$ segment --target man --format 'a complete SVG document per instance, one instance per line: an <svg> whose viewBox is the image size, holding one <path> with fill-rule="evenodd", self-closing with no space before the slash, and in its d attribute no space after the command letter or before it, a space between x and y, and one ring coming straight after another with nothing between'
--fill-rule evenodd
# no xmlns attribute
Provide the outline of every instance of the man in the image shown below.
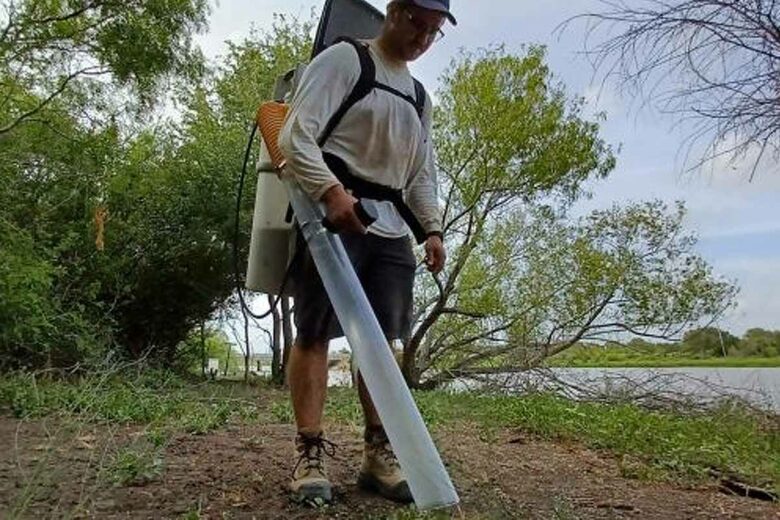
<svg viewBox="0 0 780 520"><path fill-rule="evenodd" d="M410 226L425 245L427 269L435 274L442 270L445 260L431 136L431 100L410 74L406 64L422 56L442 34L441 28L447 18L455 25L456 21L449 11L449 0L392 0L388 5L386 19L379 37L368 42L343 42L335 44L315 58L304 73L279 140L289 170L312 199L324 203L327 218L339 233L386 338L406 340L410 334L413 282L416 263L408 235ZM327 385L328 340L343 335L310 255L307 250L292 272L297 336L290 358L288 376L298 432L296 439L296 461L291 484L292 491L304 498L331 501L331 485L324 470L324 455L331 455L334 445L324 438L321 423ZM358 390L365 417L365 450L358 484L399 502L411 502L412 496L363 381L358 374ZM356 89L370 56L376 84L334 122L334 118ZM350 179L404 195L393 200L351 190ZM353 208L357 198L378 219L366 229Z"/></svg>

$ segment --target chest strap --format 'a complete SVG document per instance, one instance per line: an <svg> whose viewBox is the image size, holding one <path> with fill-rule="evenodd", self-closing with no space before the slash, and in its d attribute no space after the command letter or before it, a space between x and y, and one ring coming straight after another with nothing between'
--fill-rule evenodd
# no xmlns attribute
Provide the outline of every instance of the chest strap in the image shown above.
<svg viewBox="0 0 780 520"><path fill-rule="evenodd" d="M357 177L350 172L348 166L341 158L329 153L323 153L323 157L327 166L347 190L351 191L356 198L365 198L380 201L388 201L392 203L401 217L410 228L418 244L425 243L427 235L422 225L404 200L402 190L392 188Z"/></svg>

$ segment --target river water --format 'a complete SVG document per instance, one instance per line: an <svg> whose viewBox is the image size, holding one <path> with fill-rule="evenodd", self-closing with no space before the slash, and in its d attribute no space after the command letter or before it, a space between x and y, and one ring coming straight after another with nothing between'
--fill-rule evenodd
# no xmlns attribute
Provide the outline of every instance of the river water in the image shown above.
<svg viewBox="0 0 780 520"><path fill-rule="evenodd" d="M492 381L508 388L521 389L535 388L558 390L573 398L596 394L607 395L646 396L650 399L675 400L685 399L704 402L736 396L758 407L780 413L780 368L693 368L556 368L526 373L500 376ZM474 388L474 383L459 381L453 388L460 389Z"/></svg>
<svg viewBox="0 0 780 520"><path fill-rule="evenodd" d="M518 374L495 375L486 381L456 381L448 387L456 391L466 391L481 388L487 384L518 393L532 389L553 390L574 398L598 395L650 396L654 399L680 400L685 399L703 402L732 397L739 397L759 407L780 413L780 368L555 368ZM330 383L335 385L351 383L349 373L342 374L331 372Z"/></svg>

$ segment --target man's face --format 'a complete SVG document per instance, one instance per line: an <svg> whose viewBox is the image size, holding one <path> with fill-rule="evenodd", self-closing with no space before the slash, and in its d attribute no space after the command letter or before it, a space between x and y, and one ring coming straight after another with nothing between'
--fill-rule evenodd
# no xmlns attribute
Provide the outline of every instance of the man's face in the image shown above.
<svg viewBox="0 0 780 520"><path fill-rule="evenodd" d="M405 61L414 61L429 49L434 42L442 35L441 28L445 21L445 15L440 12L405 4L396 6L390 14L392 18L391 30L393 43L399 56Z"/></svg>

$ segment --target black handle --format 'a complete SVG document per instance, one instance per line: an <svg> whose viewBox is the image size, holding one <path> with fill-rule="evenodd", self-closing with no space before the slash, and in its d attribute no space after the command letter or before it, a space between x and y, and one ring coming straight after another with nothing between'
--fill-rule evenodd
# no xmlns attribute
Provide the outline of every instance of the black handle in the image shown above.
<svg viewBox="0 0 780 520"><path fill-rule="evenodd" d="M369 212L359 200L354 204L353 208L358 218L365 227L368 227L376 221L377 217ZM322 219L322 224L325 229L336 234L340 232L326 217Z"/></svg>

